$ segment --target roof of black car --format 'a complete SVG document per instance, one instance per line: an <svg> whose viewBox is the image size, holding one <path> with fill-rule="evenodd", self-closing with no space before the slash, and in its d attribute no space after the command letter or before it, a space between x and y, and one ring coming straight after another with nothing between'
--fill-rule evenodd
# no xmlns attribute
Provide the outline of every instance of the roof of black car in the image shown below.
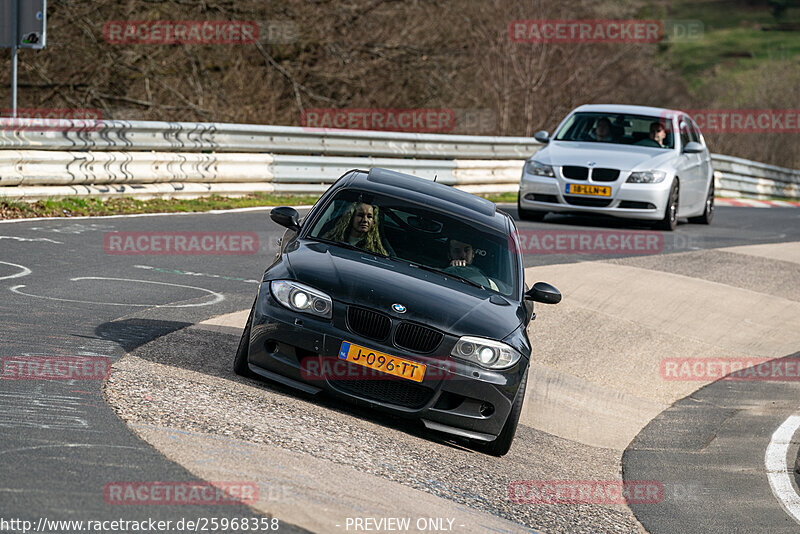
<svg viewBox="0 0 800 534"><path fill-rule="evenodd" d="M497 212L495 204L488 200L473 195L450 186L414 176L380 168L373 168L369 172L365 171L354 172L348 186L365 186L369 189L380 190L389 193L397 194L402 191L406 196L424 196L427 204L449 211L462 212L466 209L475 213L473 214L493 219Z"/></svg>

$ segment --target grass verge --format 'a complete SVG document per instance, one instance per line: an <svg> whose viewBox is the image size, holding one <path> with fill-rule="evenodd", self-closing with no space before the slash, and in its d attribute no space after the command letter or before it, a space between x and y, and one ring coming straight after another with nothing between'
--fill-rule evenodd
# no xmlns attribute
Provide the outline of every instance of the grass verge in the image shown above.
<svg viewBox="0 0 800 534"><path fill-rule="evenodd" d="M669 6L662 14L666 19L700 21L703 25L702 37L668 44L670 62L677 68L694 91L708 86L717 93L724 87L729 91L732 84L747 90L756 84L750 79L752 72L757 72L767 62L773 64L773 72L780 72L784 69L797 69L800 48L800 3L786 2L787 8L780 17L774 16L771 3L736 0L674 0L666 4L653 3L651 9L653 14Z"/></svg>
<svg viewBox="0 0 800 534"><path fill-rule="evenodd" d="M162 199L140 200L126 197L103 200L95 198L69 197L54 199L48 199L31 202L8 200L0 200L0 219L11 219L45 217L106 216L110 215L187 212L203 212L212 210L285 205L311 205L320 197L316 195L280 195L259 193L235 198L219 196L212 196L193 199ZM483 196L494 202L516 202L517 192Z"/></svg>

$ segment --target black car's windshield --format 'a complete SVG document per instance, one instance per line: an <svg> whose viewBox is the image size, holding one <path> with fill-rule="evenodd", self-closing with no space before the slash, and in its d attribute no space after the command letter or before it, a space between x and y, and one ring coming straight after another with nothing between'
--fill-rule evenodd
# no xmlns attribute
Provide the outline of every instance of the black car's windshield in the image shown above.
<svg viewBox="0 0 800 534"><path fill-rule="evenodd" d="M308 232L307 237L340 244L347 247L353 247L447 275L466 283L511 296L517 292L517 261L512 240L504 233L449 214L395 198L352 189L343 189L329 202Z"/></svg>
<svg viewBox="0 0 800 534"><path fill-rule="evenodd" d="M656 148L670 149L674 147L674 138L671 126L671 121L665 117L649 116L618 113L588 112L580 112L572 115L563 126L555 135L555 141L573 141L607 143L632 145Z"/></svg>

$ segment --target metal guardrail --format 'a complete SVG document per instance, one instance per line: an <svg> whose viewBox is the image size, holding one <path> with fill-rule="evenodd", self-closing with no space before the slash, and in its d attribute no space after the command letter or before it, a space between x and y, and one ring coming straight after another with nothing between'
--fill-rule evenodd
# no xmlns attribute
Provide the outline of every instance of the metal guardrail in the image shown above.
<svg viewBox="0 0 800 534"><path fill-rule="evenodd" d="M0 119L0 197L35 199L52 196L111 196L130 195L142 198L158 196L240 195L255 192L319 194L348 169L385 167L431 179L475 193L517 192L523 161L543 146L531 138L474 136L316 129L293 127L227 124L126 121L60 121L57 130L14 129L12 119ZM718 195L727 196L800 198L800 172L733 157L712 154Z"/></svg>
<svg viewBox="0 0 800 534"><path fill-rule="evenodd" d="M523 160L455 160L337 157L271 154L227 153L210 154L145 152L85 151L0 150L0 197L34 200L51 196L95 196L102 197L130 195L142 198L157 196L196 196L206 194L241 195L253 192L319 194L348 170L355 168L387 167L476 193L512 192L518 189Z"/></svg>
<svg viewBox="0 0 800 534"><path fill-rule="evenodd" d="M162 122L113 120L107 121L62 120L45 131L38 130L33 123L28 127L20 128L20 121L0 118L0 148L71 151L76 150L107 151L210 152L224 152L295 154L338 156L406 157L486 159L525 159L542 145L531 138L478 136L326 129L298 127L217 123Z"/></svg>
<svg viewBox="0 0 800 534"><path fill-rule="evenodd" d="M795 199L800 199L800 171L775 166L730 156L714 154L712 158L712 163L715 170L715 176L717 189L722 196L732 196L761 199L772 197L783 197Z"/></svg>

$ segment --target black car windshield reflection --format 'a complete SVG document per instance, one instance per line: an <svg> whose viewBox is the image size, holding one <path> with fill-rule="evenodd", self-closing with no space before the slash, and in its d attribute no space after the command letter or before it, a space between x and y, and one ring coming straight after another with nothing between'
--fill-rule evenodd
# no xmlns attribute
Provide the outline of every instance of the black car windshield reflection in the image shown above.
<svg viewBox="0 0 800 534"><path fill-rule="evenodd" d="M517 261L508 237L497 230L477 225L471 221L392 197L351 189L343 189L334 196L307 232L305 237L363 251L407 263L427 271L433 271L484 289L511 296L517 292Z"/></svg>

